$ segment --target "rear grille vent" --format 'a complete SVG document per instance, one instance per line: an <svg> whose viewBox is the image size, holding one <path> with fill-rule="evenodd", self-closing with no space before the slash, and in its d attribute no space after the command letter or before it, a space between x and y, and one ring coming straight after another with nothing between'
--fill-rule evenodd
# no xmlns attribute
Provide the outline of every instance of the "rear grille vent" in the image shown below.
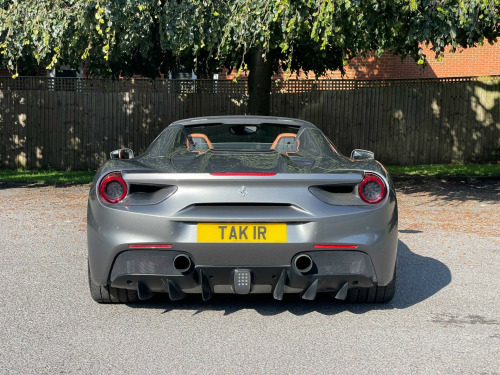
<svg viewBox="0 0 500 375"><path fill-rule="evenodd" d="M352 193L354 189L354 185L328 185L324 186L325 185L318 187L322 189L329 193L339 194L343 194Z"/></svg>
<svg viewBox="0 0 500 375"><path fill-rule="evenodd" d="M309 191L316 197L327 204L339 206L361 205L365 204L359 197L356 193L355 185L349 185L325 185L313 186L309 187Z"/></svg>
<svg viewBox="0 0 500 375"><path fill-rule="evenodd" d="M141 184L130 184L129 187L129 192L130 194L135 193L153 193L160 190L166 186L145 185Z"/></svg>

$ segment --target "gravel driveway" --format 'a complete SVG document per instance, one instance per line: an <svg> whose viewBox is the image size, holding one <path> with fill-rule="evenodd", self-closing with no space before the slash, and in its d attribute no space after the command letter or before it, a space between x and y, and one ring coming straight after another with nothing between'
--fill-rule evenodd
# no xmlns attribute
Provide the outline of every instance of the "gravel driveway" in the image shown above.
<svg viewBox="0 0 500 375"><path fill-rule="evenodd" d="M218 296L204 304L198 295L174 303L164 296L138 305L100 305L92 301L88 293L86 255L86 197L88 186L71 187L0 185L0 273L4 281L0 299L0 374L170 374L176 373L239 374L414 374L500 374L500 183L491 181L471 184L433 182L399 183L400 228L398 286L394 301L385 305L356 305L336 301L326 296L311 302L287 295L282 303L269 296Z"/></svg>

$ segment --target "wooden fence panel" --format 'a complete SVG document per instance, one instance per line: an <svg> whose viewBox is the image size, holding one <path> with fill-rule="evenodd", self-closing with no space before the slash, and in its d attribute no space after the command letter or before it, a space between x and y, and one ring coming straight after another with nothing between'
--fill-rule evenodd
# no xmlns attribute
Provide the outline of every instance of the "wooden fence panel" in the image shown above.
<svg viewBox="0 0 500 375"><path fill-rule="evenodd" d="M183 118L214 115L245 114L249 108L245 85L217 81L175 84L165 81L131 81L110 83L102 80L90 80L70 82L32 78L28 82L0 79L0 166L5 167L76 169L97 169L108 157L111 150L122 147L130 147L137 153L143 152L154 138L170 123ZM377 159L387 164L415 164L465 162L497 162L500 156L500 78L478 79L387 81L333 81L280 83L271 93L271 115L305 119L314 123L325 132L342 153L349 154L353 148L365 148L375 152Z"/></svg>

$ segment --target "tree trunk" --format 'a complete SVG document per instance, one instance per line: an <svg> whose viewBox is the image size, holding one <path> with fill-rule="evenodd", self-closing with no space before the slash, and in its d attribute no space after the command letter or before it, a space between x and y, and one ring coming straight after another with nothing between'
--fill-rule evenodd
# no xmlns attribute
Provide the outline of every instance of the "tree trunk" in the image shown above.
<svg viewBox="0 0 500 375"><path fill-rule="evenodd" d="M249 100L249 115L264 115L266 116L270 114L270 95L272 71L272 64L270 56L266 56L266 60L262 57L263 53L260 49L249 54L248 64L249 70L248 82Z"/></svg>

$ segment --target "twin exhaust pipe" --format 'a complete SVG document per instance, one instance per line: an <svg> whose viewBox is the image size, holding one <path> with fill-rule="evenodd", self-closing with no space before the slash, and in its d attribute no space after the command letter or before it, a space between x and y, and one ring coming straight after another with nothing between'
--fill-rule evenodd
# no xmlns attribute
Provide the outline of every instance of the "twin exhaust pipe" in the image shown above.
<svg viewBox="0 0 500 375"><path fill-rule="evenodd" d="M173 264L174 268L178 271L182 273L186 273L187 272L191 269L192 264L191 260L187 255L183 254L178 254L174 259Z"/></svg>
<svg viewBox="0 0 500 375"><path fill-rule="evenodd" d="M303 274L308 272L312 269L313 265L313 262L310 256L305 254L300 254L294 258L292 262L292 265L294 269Z"/></svg>

